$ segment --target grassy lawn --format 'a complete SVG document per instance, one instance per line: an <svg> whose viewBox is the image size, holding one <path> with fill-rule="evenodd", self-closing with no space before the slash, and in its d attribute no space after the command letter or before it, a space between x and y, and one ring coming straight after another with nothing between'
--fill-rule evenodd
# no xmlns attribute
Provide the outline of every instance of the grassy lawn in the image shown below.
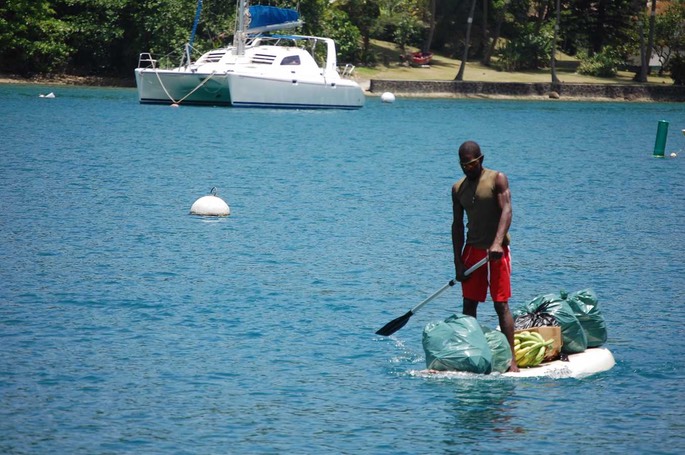
<svg viewBox="0 0 685 455"><path fill-rule="evenodd" d="M413 67L400 64L400 52L395 44L380 41L372 40L372 46L378 58L378 65L372 68L362 67L356 67L355 74L357 79L366 80L374 79L381 80L453 80L458 72L462 61L435 54L429 67ZM475 61L467 62L464 75L463 81L496 82L551 82L551 73L550 69L524 72L506 72L487 67ZM575 73L574 69L577 65L577 61L565 55L558 55L557 76L561 82L572 83L607 84L615 83L626 84L634 84L633 77L635 73L622 71L614 78L601 78L582 75ZM648 79L651 84L673 84L673 80L669 77L658 77L652 74ZM408 52L418 50L413 48L408 48Z"/></svg>

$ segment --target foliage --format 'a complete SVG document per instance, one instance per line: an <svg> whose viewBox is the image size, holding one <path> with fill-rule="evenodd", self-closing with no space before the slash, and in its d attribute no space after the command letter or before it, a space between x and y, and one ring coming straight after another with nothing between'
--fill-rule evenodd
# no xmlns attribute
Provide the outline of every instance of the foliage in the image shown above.
<svg viewBox="0 0 685 455"><path fill-rule="evenodd" d="M361 34L358 28L352 24L346 12L336 8L330 8L324 12L324 24L322 32L327 36L333 38L336 42L339 63L358 63L361 59L361 50L360 45L361 39Z"/></svg>
<svg viewBox="0 0 685 455"><path fill-rule="evenodd" d="M553 23L550 22L542 26L539 31L536 31L536 26L531 23L521 25L518 29L518 34L516 38L508 42L499 52L499 60L497 64L500 69L507 71L517 71L543 68L548 64L551 58L553 35Z"/></svg>
<svg viewBox="0 0 685 455"><path fill-rule="evenodd" d="M466 25L471 2L469 1L447 2L443 0L438 2L436 12L436 26L433 41L434 48L437 50L442 50L445 54L454 56L462 54L466 29ZM477 8L474 24L480 24L478 16L480 12ZM479 43L474 38L471 48L479 48ZM475 26L473 32L475 38L480 35Z"/></svg>
<svg viewBox="0 0 685 455"><path fill-rule="evenodd" d="M681 55L676 55L672 57L670 62L668 66L670 73L670 75L673 80L675 85L685 85L685 56Z"/></svg>
<svg viewBox="0 0 685 455"><path fill-rule="evenodd" d="M419 47L423 40L427 25L423 18L426 13L427 15L425 1L421 0L379 0L379 10L380 14L372 31L372 36L377 39L393 42L404 52L406 45Z"/></svg>
<svg viewBox="0 0 685 455"><path fill-rule="evenodd" d="M125 4L124 0L113 1L97 0L90 1L82 0L64 0L53 2L56 10L61 19L70 25L69 32L64 38L65 43L72 49L69 58L68 68L72 73L91 74L111 74L117 72L117 64L121 62L120 54L124 47L124 36L126 23L121 21L121 11Z"/></svg>
<svg viewBox="0 0 685 455"><path fill-rule="evenodd" d="M263 2L260 4L267 4L271 6L275 6L295 9L299 11L301 19L305 22L301 29L301 33L307 35L317 35L322 34L324 17L328 2L327 0L272 0L268 2ZM226 1L235 4L237 0L224 0ZM257 0L252 0L252 4L259 4Z"/></svg>
<svg viewBox="0 0 685 455"><path fill-rule="evenodd" d="M602 51L591 56L584 53L580 54L580 64L578 68L578 72L585 75L608 78L613 77L617 74L619 68L625 60L624 56L618 49L611 47L604 47Z"/></svg>
<svg viewBox="0 0 685 455"><path fill-rule="evenodd" d="M370 43L371 33L377 20L380 15L380 8L377 0L340 0L336 3L336 7L347 13L349 20L360 31L362 40L361 60L366 63L373 63L373 57L370 52Z"/></svg>
<svg viewBox="0 0 685 455"><path fill-rule="evenodd" d="M635 19L638 14L645 10L645 1L637 0L574 0L562 2L564 10L569 12L564 17L560 30L563 43L562 48L567 52L573 55L582 50L591 55L601 51L604 46L618 46L626 43L630 38L630 32L635 29Z"/></svg>
<svg viewBox="0 0 685 455"><path fill-rule="evenodd" d="M198 0L0 0L0 71L23 74L65 72L76 74L131 77L140 52L152 52L157 59L173 51L180 52L188 41ZM430 41L433 51L453 56L462 54L470 1L424 0L259 0L265 4L297 8L305 22L300 33L333 37L337 42L341 61L370 64L375 60L369 45L370 37L392 41L404 52L404 46L422 47ZM559 33L559 47L570 55L585 55L584 70L594 73L611 74L615 49L621 55L639 55L640 31L649 12L645 0L561 0L562 15ZM495 38L505 44L501 50L500 66L508 70L538 69L547 66L551 53L551 27L554 22L555 0L483 0L476 9L472 24L470 57L484 51ZM235 32L236 0L203 0L203 7L194 42L194 56L211 48L227 44ZM657 15L654 48L665 69L674 55L685 50L685 0L673 0Z"/></svg>
<svg viewBox="0 0 685 455"><path fill-rule="evenodd" d="M0 7L0 71L6 71L19 74L28 75L35 73L48 73L64 70L69 56L73 50L63 39L69 34L70 28L68 23L56 17L55 12L49 0L7 0L4 6Z"/></svg>
<svg viewBox="0 0 685 455"><path fill-rule="evenodd" d="M399 19L397 23L393 35L393 40L402 50L408 45L419 46L422 40L422 36L425 28L422 23L411 16L407 15Z"/></svg>
<svg viewBox="0 0 685 455"><path fill-rule="evenodd" d="M669 66L669 61L671 57L679 53L685 53L685 1L670 3L664 12L656 16L655 25L655 32L654 51L658 57L661 64L660 75L663 75L663 71Z"/></svg>

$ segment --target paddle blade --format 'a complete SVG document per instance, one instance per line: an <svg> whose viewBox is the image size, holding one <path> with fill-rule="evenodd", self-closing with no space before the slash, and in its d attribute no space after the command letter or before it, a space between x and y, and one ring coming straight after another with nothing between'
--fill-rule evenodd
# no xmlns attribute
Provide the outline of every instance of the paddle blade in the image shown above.
<svg viewBox="0 0 685 455"><path fill-rule="evenodd" d="M375 333L382 336L387 336L391 335L402 328L408 321L413 314L411 310L406 313L406 314L391 321L384 326Z"/></svg>

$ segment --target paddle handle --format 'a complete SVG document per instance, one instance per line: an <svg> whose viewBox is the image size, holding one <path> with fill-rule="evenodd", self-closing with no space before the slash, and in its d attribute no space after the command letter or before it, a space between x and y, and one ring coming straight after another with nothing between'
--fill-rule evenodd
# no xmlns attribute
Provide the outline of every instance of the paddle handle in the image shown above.
<svg viewBox="0 0 685 455"><path fill-rule="evenodd" d="M436 292L414 307L411 311L412 314L416 313L420 309L425 305L436 298L440 295L446 290L450 287L456 285L455 279L451 280ZM487 255L471 267L465 271L464 275L467 276L488 262L488 257Z"/></svg>

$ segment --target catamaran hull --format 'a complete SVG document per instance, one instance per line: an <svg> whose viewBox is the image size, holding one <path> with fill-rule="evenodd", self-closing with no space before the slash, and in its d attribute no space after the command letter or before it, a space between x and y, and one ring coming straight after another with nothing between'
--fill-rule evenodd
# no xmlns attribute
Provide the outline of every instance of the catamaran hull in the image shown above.
<svg viewBox="0 0 685 455"><path fill-rule="evenodd" d="M174 71L136 69L135 73L139 99L140 103L232 106L239 107L258 107L320 109L358 109L364 106L365 98L359 85L343 79L333 82L299 80L295 78L277 78L233 73L215 74L189 73Z"/></svg>
<svg viewBox="0 0 685 455"><path fill-rule="evenodd" d="M209 74L147 69L135 69L135 75L138 94L140 103L169 104L206 105L231 106L231 99L226 74Z"/></svg>
<svg viewBox="0 0 685 455"><path fill-rule="evenodd" d="M356 84L340 78L334 82L327 82L323 80L309 81L296 78L278 78L248 74L230 73L227 76L233 106L242 107L304 108L311 109L359 109L364 105L365 97L360 87Z"/></svg>

